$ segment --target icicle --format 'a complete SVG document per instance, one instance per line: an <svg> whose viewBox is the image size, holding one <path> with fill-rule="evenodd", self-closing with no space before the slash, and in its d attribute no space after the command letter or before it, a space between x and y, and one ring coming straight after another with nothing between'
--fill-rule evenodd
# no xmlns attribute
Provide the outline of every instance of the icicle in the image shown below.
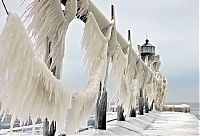
<svg viewBox="0 0 200 136"><path fill-rule="evenodd" d="M102 54L103 49L104 51L105 46L107 46L108 42L109 39L103 35L103 34L98 26L98 25L92 13L90 12L88 16L88 17L87 21L85 25L85 30L82 39L82 49L84 53L84 62L87 67L88 71L90 74L94 72L93 71L96 65L96 59L98 58L107 57L105 56L101 56ZM109 27L110 30L113 27ZM109 34L108 36L109 38Z"/></svg>
<svg viewBox="0 0 200 136"><path fill-rule="evenodd" d="M115 85L114 91L115 89L114 94L113 96L116 97L120 104L123 104L125 111L125 113L128 113L129 102L130 92L128 82L126 78L127 72L128 58L128 54L124 54L119 44L118 44L114 54L113 56L112 65L112 72L113 72L115 77L114 82L114 87ZM111 100L113 99L112 97Z"/></svg>
<svg viewBox="0 0 200 136"><path fill-rule="evenodd" d="M104 60L99 59L99 65L98 63L96 70L91 77L86 88L84 90L73 94L72 101L72 108L70 109L68 114L67 117L65 129L66 134L73 134L80 124L79 124L82 120L87 118L89 116L92 109L95 105L97 100L98 94L100 87L100 83L103 77L102 73L105 71L105 66Z"/></svg>

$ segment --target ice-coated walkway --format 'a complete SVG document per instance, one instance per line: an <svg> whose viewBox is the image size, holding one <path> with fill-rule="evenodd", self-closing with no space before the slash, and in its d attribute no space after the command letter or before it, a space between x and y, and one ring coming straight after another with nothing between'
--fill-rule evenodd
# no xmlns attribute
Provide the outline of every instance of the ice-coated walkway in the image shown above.
<svg viewBox="0 0 200 136"><path fill-rule="evenodd" d="M173 136L195 136L200 135L199 130L199 121L194 115L190 113L172 112L156 112L154 111L144 115L139 115L138 114L136 118L128 118L127 121L120 122L118 121L114 121L107 123L107 130L100 130L90 129L79 133L79 135L148 135L152 136L152 135Z"/></svg>
<svg viewBox="0 0 200 136"><path fill-rule="evenodd" d="M138 114L136 118L129 118L125 121L119 121L121 122L115 120L107 123L107 130L96 130L93 128L86 130L82 131L77 135L128 135L141 136L142 135L153 136L196 136L200 135L199 130L199 121L194 115L190 113L172 112L160 112L154 111L144 115L139 115ZM30 136L32 131L32 126L28 126L24 127L14 128L13 133L14 136ZM36 124L36 131L35 135L40 136L42 136L42 124L38 124L37 126ZM116 118L116 113L110 112L109 112L107 116L107 120L112 120ZM9 135L9 130L0 130L0 135Z"/></svg>

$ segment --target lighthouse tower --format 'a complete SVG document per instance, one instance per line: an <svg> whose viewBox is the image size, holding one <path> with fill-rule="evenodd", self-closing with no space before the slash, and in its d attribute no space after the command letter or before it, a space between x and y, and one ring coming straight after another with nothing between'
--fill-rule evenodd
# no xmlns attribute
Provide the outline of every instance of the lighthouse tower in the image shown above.
<svg viewBox="0 0 200 136"><path fill-rule="evenodd" d="M155 50L155 46L151 44L147 38L146 39L144 44L140 46L139 44L138 46L138 50L140 54L142 60L147 63L147 64L153 71L158 72L160 67L161 62L160 61L160 56L158 55L156 55Z"/></svg>

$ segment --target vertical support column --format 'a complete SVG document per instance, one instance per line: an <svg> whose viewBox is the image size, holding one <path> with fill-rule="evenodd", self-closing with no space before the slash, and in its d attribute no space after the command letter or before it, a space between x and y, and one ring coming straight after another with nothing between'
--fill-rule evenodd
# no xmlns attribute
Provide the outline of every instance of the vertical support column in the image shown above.
<svg viewBox="0 0 200 136"><path fill-rule="evenodd" d="M131 41L131 32L132 31L128 30L128 41Z"/></svg>
<svg viewBox="0 0 200 136"><path fill-rule="evenodd" d="M129 117L136 117L136 108L135 107L131 105L131 107Z"/></svg>
<svg viewBox="0 0 200 136"><path fill-rule="evenodd" d="M95 128L97 129L101 129L106 130L106 119L107 103L107 92L106 87L108 75L108 71L110 59L110 55L111 56L108 52L107 57L107 66L105 79L104 81L103 92L101 92L102 88L101 90L102 87L100 82L100 89L98 98L96 106L96 110L95 123ZM111 9L111 18L113 19L115 18L114 15L115 17L114 12L114 7L112 4Z"/></svg>
<svg viewBox="0 0 200 136"><path fill-rule="evenodd" d="M46 118L43 123L43 136L49 136L49 122L47 118Z"/></svg>
<svg viewBox="0 0 200 136"><path fill-rule="evenodd" d="M150 111L152 111L154 106L154 100L153 100L150 107Z"/></svg>
<svg viewBox="0 0 200 136"><path fill-rule="evenodd" d="M115 22L115 16L114 5L111 5L111 20L114 20Z"/></svg>
<svg viewBox="0 0 200 136"><path fill-rule="evenodd" d="M149 97L145 98L145 113L149 113L149 106L148 102L148 98Z"/></svg>
<svg viewBox="0 0 200 136"><path fill-rule="evenodd" d="M96 106L96 110L95 121L95 128L98 129L106 130L106 118L107 102L107 91L103 89L102 96L101 93L102 85L100 81L100 89L98 98Z"/></svg>
<svg viewBox="0 0 200 136"><path fill-rule="evenodd" d="M132 45L131 36L131 32L132 31L128 30L128 35L129 49L128 62L128 66L131 62L131 60L133 56L131 54ZM136 117L136 109L131 103L131 109L130 110L129 117Z"/></svg>
<svg viewBox="0 0 200 136"><path fill-rule="evenodd" d="M9 14L9 13L3 0L2 1L2 3L7 14L8 16Z"/></svg>
<svg viewBox="0 0 200 136"><path fill-rule="evenodd" d="M117 108L117 121L125 121L125 118L123 114L124 112L123 106L122 105L118 105Z"/></svg>
<svg viewBox="0 0 200 136"><path fill-rule="evenodd" d="M139 104L139 115L144 115L144 110L143 112L144 108L144 102L143 93L143 89L141 87L140 91Z"/></svg>
<svg viewBox="0 0 200 136"><path fill-rule="evenodd" d="M50 131L49 136L54 136L56 131L56 121L55 124L53 120L50 126Z"/></svg>
<svg viewBox="0 0 200 136"><path fill-rule="evenodd" d="M44 122L43 123L43 135L46 136L54 136L56 131L56 124L54 124L54 121L52 121L50 126L49 128L49 122L47 118L46 118ZM47 45L45 59L46 59L45 62L48 68L50 69L51 63L52 63L52 59L51 57L48 62L48 58L50 57L48 57L51 52L51 41L50 43L48 36L47 39ZM60 75L56 75L56 67L54 67L51 71L55 77L59 79L60 77ZM50 128L50 131L49 129Z"/></svg>

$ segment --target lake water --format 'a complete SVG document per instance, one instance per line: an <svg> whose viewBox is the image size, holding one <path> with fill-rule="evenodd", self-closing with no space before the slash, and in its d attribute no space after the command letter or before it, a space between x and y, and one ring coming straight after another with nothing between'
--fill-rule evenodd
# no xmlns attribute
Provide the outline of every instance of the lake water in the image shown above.
<svg viewBox="0 0 200 136"><path fill-rule="evenodd" d="M194 114L199 120L200 118L200 106L199 108L200 104L200 103L196 102L168 102L165 104L170 105L176 105L185 104L189 105L191 109L190 109L192 114Z"/></svg>

